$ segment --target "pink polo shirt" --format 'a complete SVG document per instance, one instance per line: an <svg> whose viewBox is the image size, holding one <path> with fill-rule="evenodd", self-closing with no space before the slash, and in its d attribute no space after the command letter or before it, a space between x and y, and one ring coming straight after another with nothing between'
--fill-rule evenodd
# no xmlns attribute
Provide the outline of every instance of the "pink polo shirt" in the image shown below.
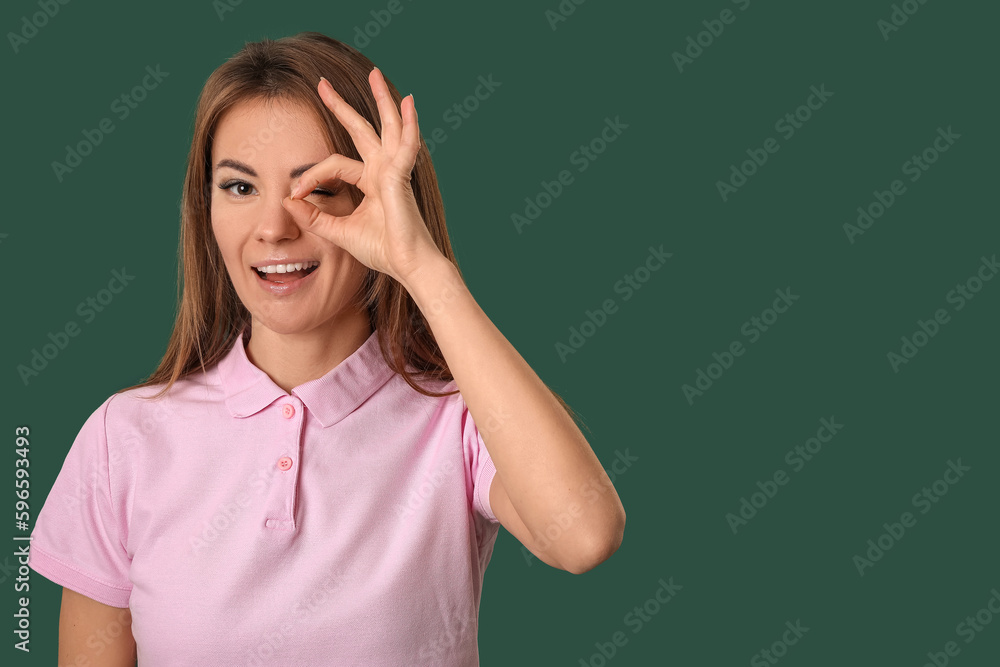
<svg viewBox="0 0 1000 667"><path fill-rule="evenodd" d="M326 375L285 392L249 361L239 340L215 367L183 378L159 401L137 398L154 393L149 387L111 396L87 419L71 448L33 528L29 566L47 579L111 606L131 608L139 663L145 667L213 665L478 666L478 615L483 579L500 526L488 502L495 468L461 395L433 399L415 391L383 361L374 332L362 346ZM455 389L455 383L423 383L438 391Z"/></svg>

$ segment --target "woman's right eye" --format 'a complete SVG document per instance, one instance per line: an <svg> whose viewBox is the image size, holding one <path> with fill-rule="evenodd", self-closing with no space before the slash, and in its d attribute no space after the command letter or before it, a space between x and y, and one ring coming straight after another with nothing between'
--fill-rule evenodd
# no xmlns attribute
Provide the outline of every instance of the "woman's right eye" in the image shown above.
<svg viewBox="0 0 1000 667"><path fill-rule="evenodd" d="M246 188L252 191L254 189L252 185L243 181L230 181L219 185L219 188L225 191L230 191L234 188L239 188L241 187ZM231 192L236 198L242 198L249 196L249 192L245 194L237 192Z"/></svg>

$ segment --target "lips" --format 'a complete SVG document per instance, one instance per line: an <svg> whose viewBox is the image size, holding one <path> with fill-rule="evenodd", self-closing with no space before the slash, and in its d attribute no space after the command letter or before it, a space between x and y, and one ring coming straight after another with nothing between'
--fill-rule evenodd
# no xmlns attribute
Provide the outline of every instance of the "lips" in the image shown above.
<svg viewBox="0 0 1000 667"><path fill-rule="evenodd" d="M293 261L274 261L269 260L252 267L261 279L278 284L291 283L307 276L317 269L320 263L315 260Z"/></svg>

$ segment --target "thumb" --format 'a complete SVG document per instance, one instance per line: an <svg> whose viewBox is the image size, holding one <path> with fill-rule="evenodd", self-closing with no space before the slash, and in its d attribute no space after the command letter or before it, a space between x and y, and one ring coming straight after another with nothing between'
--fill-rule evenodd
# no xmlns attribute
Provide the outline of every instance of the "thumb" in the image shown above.
<svg viewBox="0 0 1000 667"><path fill-rule="evenodd" d="M348 217L336 216L322 211L310 202L303 200L286 197L281 200L283 206L291 215L293 219L300 228L327 240L339 246L344 248L345 236L345 222Z"/></svg>

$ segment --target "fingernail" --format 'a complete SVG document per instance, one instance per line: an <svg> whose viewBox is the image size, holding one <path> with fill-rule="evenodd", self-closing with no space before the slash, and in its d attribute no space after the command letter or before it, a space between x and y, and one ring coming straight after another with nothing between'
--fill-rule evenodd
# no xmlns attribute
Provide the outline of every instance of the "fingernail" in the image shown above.
<svg viewBox="0 0 1000 667"><path fill-rule="evenodd" d="M325 81L332 94L336 97L343 99L336 90L330 81L321 76L321 81Z"/></svg>

